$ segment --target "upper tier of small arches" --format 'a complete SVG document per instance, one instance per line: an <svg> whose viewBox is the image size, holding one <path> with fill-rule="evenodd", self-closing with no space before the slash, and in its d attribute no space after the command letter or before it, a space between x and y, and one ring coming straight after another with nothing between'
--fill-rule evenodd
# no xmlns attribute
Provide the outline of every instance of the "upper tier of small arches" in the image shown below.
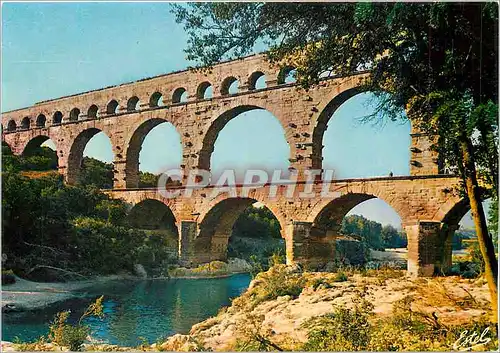
<svg viewBox="0 0 500 353"><path fill-rule="evenodd" d="M2 126L2 131L6 133L27 130L33 128L37 129L85 120L89 120L123 114L143 111L204 100L209 100L217 96L223 97L256 90L265 89L270 86L295 84L295 70L289 66L280 70L278 74L266 75L263 70L257 70L251 73L246 79L230 74L215 86L208 80L202 82L195 86L190 86L194 92L188 92L188 87L177 87L169 92L158 90L148 96L132 93L130 97L122 98L114 97L104 102L96 102L89 99L88 107L80 104L69 109L55 109L51 112L41 109L37 112L36 105L30 109L35 112L30 116L25 116L16 119L5 117ZM245 82L241 84L240 80Z"/></svg>

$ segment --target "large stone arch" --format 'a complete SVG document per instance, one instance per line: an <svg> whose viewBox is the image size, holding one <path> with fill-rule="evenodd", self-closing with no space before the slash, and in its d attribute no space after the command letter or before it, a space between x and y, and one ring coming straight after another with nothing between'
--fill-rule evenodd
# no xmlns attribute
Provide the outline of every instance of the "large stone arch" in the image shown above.
<svg viewBox="0 0 500 353"><path fill-rule="evenodd" d="M376 198L375 196L369 194L359 193L349 193L330 201L324 206L314 219L313 226L326 231L329 229L336 231L340 231L341 224L343 219L349 211L358 205L368 200Z"/></svg>
<svg viewBox="0 0 500 353"><path fill-rule="evenodd" d="M460 222L465 215L470 211L470 204L467 197L462 197L456 196L448 199L438 211L434 217L436 223L440 224L440 231L436 241L436 264L438 267L440 272L445 272L452 266L452 242L454 234L460 227ZM482 202L491 197L487 190L483 190L480 197Z"/></svg>
<svg viewBox="0 0 500 353"><path fill-rule="evenodd" d="M182 142L182 138L176 125L167 119L154 117L142 122L134 129L132 134L126 143L126 161L125 172L126 188L137 188L139 184L139 158L144 140L150 131L157 126L163 123L169 123L174 126L179 136L179 140Z"/></svg>
<svg viewBox="0 0 500 353"><path fill-rule="evenodd" d="M432 220L436 222L440 222L447 225L452 226L458 225L461 220L470 210L470 206L469 201L467 197L459 195L458 190L452 190L449 196L446 201L442 203L436 213L433 215ZM482 202L492 197L491 190L482 188L479 191L479 197Z"/></svg>
<svg viewBox="0 0 500 353"><path fill-rule="evenodd" d="M190 206L190 204L184 204L180 198L166 198L156 189L134 189L136 190L103 191L114 198L117 198L122 200L129 205L129 213L134 207L134 206L147 200L153 200L157 202L156 204L164 204L173 214L178 227L181 220L188 219L193 220L193 217L186 217L186 213L190 215L195 211Z"/></svg>
<svg viewBox="0 0 500 353"><path fill-rule="evenodd" d="M313 131L312 136L312 169L322 169L322 160L323 138L328 122L336 110L345 102L352 97L367 90L363 86L364 75L360 77L352 77L340 83L338 87L334 90L335 94L332 96L329 95L321 101L317 108L320 113L312 118Z"/></svg>
<svg viewBox="0 0 500 353"><path fill-rule="evenodd" d="M364 185L352 186L338 197L333 199L320 199L313 207L306 221L319 226L323 226L328 219L341 222L345 215L353 208L365 201L376 198L380 199L390 206L401 218L403 225L410 217L411 207L409 207L405 198L401 198L400 195L392 194L384 189L383 190L369 184L362 184Z"/></svg>
<svg viewBox="0 0 500 353"><path fill-rule="evenodd" d="M248 98L244 97L245 102L239 102L232 107L223 111L217 112L214 119L211 120L204 133L200 148L198 160L198 169L210 170L211 164L211 157L214 150L215 143L219 134L226 125L234 118L243 113L254 110L266 110L272 114L280 123L286 140L289 146L291 156L295 154L293 145L292 145L287 137L286 121L279 113L278 115L277 107L270 104L261 104L257 105L248 100Z"/></svg>
<svg viewBox="0 0 500 353"><path fill-rule="evenodd" d="M134 205L128 213L128 222L134 228L143 230L149 237L158 237L155 239L160 239L169 248L169 257L178 259L179 251L179 235L176 216L168 205L156 199L144 199Z"/></svg>
<svg viewBox="0 0 500 353"><path fill-rule="evenodd" d="M351 98L362 93L370 92L367 86L364 84L366 75L357 75L349 78L343 81L335 88L333 97L329 96L321 101L318 107L319 114L313 118L312 123L313 127L312 140L312 157L311 165L313 169L322 169L323 165L323 140L327 125L331 118L338 108Z"/></svg>
<svg viewBox="0 0 500 353"><path fill-rule="evenodd" d="M72 140L71 146L67 157L67 161L66 180L68 184L77 184L82 165L83 157L83 153L86 146L89 141L97 134L101 132L105 133L110 140L111 141L109 133L98 128L94 127L89 127L79 132L77 136ZM115 152L112 146L113 155Z"/></svg>
<svg viewBox="0 0 500 353"><path fill-rule="evenodd" d="M207 218L209 213L218 205L227 200L235 200L239 199L244 200L252 200L248 206L256 202L259 202L269 209L277 219L282 230L282 236L285 237L284 229L288 223L286 213L281 207L282 203L278 200L273 201L269 199L268 194L269 192L267 188L248 189L248 195L242 197L243 192L241 187L237 187L237 195L241 195L238 197L231 197L225 192L220 193L201 207L201 211L197 217L198 223L202 222Z"/></svg>
<svg viewBox="0 0 500 353"><path fill-rule="evenodd" d="M282 236L284 237L285 226L283 222L284 218L279 210L273 205L259 201L259 197L255 198L251 197L222 197L212 200L205 208L206 211L200 215L198 225L199 229L193 245L195 257L197 262L207 262L215 260L226 260L228 242L231 235L234 224L243 211L254 203L259 202L269 209L275 216L279 223Z"/></svg>
<svg viewBox="0 0 500 353"><path fill-rule="evenodd" d="M56 153L57 151L57 146L56 142L47 135L37 135L27 140L25 144L21 146L22 151L22 155L25 155L37 148L39 147L45 142L50 139L56 146Z"/></svg>
<svg viewBox="0 0 500 353"><path fill-rule="evenodd" d="M354 207L368 200L377 198L382 200L388 204L401 218L404 223L405 216L405 208L403 202L399 202L394 198L390 197L389 194L375 188L366 187L366 185L350 187L349 190L338 197L331 199L320 199L316 202L312 201L310 209L306 218L298 221L294 221L291 227L288 228L289 232L286 236L292 239L291 246L287 248L287 258L290 257L294 262L298 262L307 268L315 270L322 269L325 265L334 260L336 249L336 241L340 234L343 219Z"/></svg>
<svg viewBox="0 0 500 353"><path fill-rule="evenodd" d="M175 214L169 206L163 202L159 200L151 198L147 198L140 201L133 205L128 214L128 219L131 226L142 229L161 229L177 227L177 222Z"/></svg>
<svg viewBox="0 0 500 353"><path fill-rule="evenodd" d="M455 198L447 201L440 209L436 215L436 220L445 224L452 225L457 225L470 209L470 206L467 198Z"/></svg>

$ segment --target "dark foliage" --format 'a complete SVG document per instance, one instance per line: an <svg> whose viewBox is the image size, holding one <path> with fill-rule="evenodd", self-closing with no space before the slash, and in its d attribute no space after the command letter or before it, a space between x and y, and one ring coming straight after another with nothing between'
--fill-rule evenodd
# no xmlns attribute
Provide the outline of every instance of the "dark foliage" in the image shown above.
<svg viewBox="0 0 500 353"><path fill-rule="evenodd" d="M78 182L81 186L93 185L101 189L111 189L113 186L113 163L106 163L90 157L84 157L83 160Z"/></svg>
<svg viewBox="0 0 500 353"><path fill-rule="evenodd" d="M358 215L352 215L344 218L342 224L341 233L347 235L352 235L356 236L369 247L375 250L383 250L386 248L401 248L407 246L407 242L406 235L390 225L383 226L377 222L369 220L362 216Z"/></svg>
<svg viewBox="0 0 500 353"><path fill-rule="evenodd" d="M132 270L134 264L142 263L148 267L161 264L168 253L166 241L159 240L143 231L129 227L127 220L127 205L121 200L112 199L98 189L104 185L87 185L69 186L64 184L61 175L51 174L38 178L31 178L23 175L16 171L21 158L9 155L3 155L4 171L2 175L2 253L8 255L4 267L13 269L17 274L26 274L38 267L49 266L86 275L116 273L123 270ZM104 181L102 163L88 158L85 171L98 183ZM156 254L150 258L144 257L145 253Z"/></svg>

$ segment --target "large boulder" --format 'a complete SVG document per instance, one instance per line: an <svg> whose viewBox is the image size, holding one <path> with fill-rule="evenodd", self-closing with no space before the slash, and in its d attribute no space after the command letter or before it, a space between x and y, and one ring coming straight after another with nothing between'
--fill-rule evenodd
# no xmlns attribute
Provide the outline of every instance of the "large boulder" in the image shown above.
<svg viewBox="0 0 500 353"><path fill-rule="evenodd" d="M147 278L148 276L146 271L143 265L139 264L135 264L134 267L134 274L139 277L142 278Z"/></svg>
<svg viewBox="0 0 500 353"><path fill-rule="evenodd" d="M1 284L4 285L14 284L16 281L15 275L12 273L6 271L2 271L2 279Z"/></svg>
<svg viewBox="0 0 500 353"><path fill-rule="evenodd" d="M228 268L229 272L233 273L250 272L252 269L252 267L246 260L237 258L233 258L228 260Z"/></svg>
<svg viewBox="0 0 500 353"><path fill-rule="evenodd" d="M335 259L339 264L348 265L355 265L353 266L364 265L368 260L369 250L365 244L357 240L353 239L346 238L336 239Z"/></svg>

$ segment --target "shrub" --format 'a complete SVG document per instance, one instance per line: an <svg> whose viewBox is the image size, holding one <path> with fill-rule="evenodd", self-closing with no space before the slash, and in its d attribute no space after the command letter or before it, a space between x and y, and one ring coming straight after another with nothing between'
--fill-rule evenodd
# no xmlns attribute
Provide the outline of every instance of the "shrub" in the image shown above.
<svg viewBox="0 0 500 353"><path fill-rule="evenodd" d="M265 316L263 315L258 315L248 314L237 327L238 337L234 349L236 351L253 351L257 352L264 351L277 351L292 350L288 347L284 347L273 341L273 337L272 330L264 325L263 324Z"/></svg>
<svg viewBox="0 0 500 353"><path fill-rule="evenodd" d="M260 273L265 271L264 267L262 263L256 255L251 255L249 259L249 261L251 268L250 275L251 273L252 278L254 278Z"/></svg>
<svg viewBox="0 0 500 353"><path fill-rule="evenodd" d="M343 272L337 272L335 278L334 277L334 282L344 282L348 280L348 279L347 275Z"/></svg>
<svg viewBox="0 0 500 353"><path fill-rule="evenodd" d="M471 261L459 261L461 262L454 263L448 272L448 274L453 275L458 275L464 278L477 278L481 273L481 264L477 262Z"/></svg>
<svg viewBox="0 0 500 353"><path fill-rule="evenodd" d="M268 259L269 267L276 266L274 265L284 264L286 261L286 257L283 252L282 249L278 248L273 253Z"/></svg>
<svg viewBox="0 0 500 353"><path fill-rule="evenodd" d="M380 285L384 285L387 280L389 279L393 279L400 278L405 276L405 271L391 268L392 267L383 267L377 270L371 269L364 271L363 275L370 277L374 277L378 278L379 282Z"/></svg>
<svg viewBox="0 0 500 353"><path fill-rule="evenodd" d="M485 266L483 258L480 250L478 241L476 240L469 246L468 251L471 258L471 262L476 265L479 269L481 273L484 272Z"/></svg>
<svg viewBox="0 0 500 353"><path fill-rule="evenodd" d="M255 264L256 269L256 273L266 270L273 265L275 261L282 264L284 261L284 242L282 238L264 237L243 237L242 235L234 234L229 238L228 249L228 258L239 258Z"/></svg>
<svg viewBox="0 0 500 353"><path fill-rule="evenodd" d="M49 334L48 336L50 341L59 345L60 346L67 346L72 351L79 351L90 331L89 327L80 323L85 317L92 316L103 317L102 304L103 298L102 296L89 306L81 317L76 325L73 325L66 323L70 313L69 311L58 312L49 327Z"/></svg>
<svg viewBox="0 0 500 353"><path fill-rule="evenodd" d="M299 296L306 284L306 279L300 274L291 272L289 268L285 265L281 264L282 265L275 265L266 272L260 273L256 278L259 282L253 289L251 295L253 297L253 301L255 305L264 301L269 300L276 299L277 297L289 295L290 297L295 298Z"/></svg>
<svg viewBox="0 0 500 353"><path fill-rule="evenodd" d="M414 347L415 350L421 350L416 347L426 345L422 342L420 337L412 333L406 329L391 322L381 322L376 330L374 330L371 334L369 349L373 351L402 351L407 350L408 347Z"/></svg>
<svg viewBox="0 0 500 353"><path fill-rule="evenodd" d="M321 278L315 278L311 281L310 286L314 289L312 290L317 290L319 286L323 286L325 288L330 288L331 286L328 282Z"/></svg>
<svg viewBox="0 0 500 353"><path fill-rule="evenodd" d="M336 308L334 313L313 318L305 322L302 326L308 329L308 340L301 349L308 351L415 351L450 351L455 343L465 331L479 335L486 330L491 341L482 346L480 350L495 350L498 346L497 330L495 325L482 317L478 320L462 325L449 327L441 323L435 313L430 314L412 310L413 297L407 296L394 303L392 315L385 318L377 319L372 310L373 306L363 298L359 298L351 310L344 307Z"/></svg>
<svg viewBox="0 0 500 353"><path fill-rule="evenodd" d="M481 334L487 328L492 329L491 336L497 337L495 326L481 318L479 320L457 326L448 327L440 322L437 315L414 311L412 308L413 297L407 296L394 303L392 316L378 321L376 328L372 333L368 350L399 351L435 351L442 350L449 351L465 330L471 333ZM492 350L497 347L498 341L494 339L481 349Z"/></svg>
<svg viewBox="0 0 500 353"><path fill-rule="evenodd" d="M303 345L303 350L308 351L354 351L365 350L369 342L371 326L368 319L372 316L373 305L367 301L363 299L351 309L343 307L336 308L333 313L313 318L305 322L303 326L308 329L308 341Z"/></svg>
<svg viewBox="0 0 500 353"><path fill-rule="evenodd" d="M121 226L117 226L99 219L83 217L78 217L72 222L75 232L72 241L80 256L76 257L73 262L78 264L79 271L84 272L108 274L115 273L124 269L133 270L133 266L138 258L138 250L147 238L142 231L130 229Z"/></svg>
<svg viewBox="0 0 500 353"><path fill-rule="evenodd" d="M14 338L13 343L16 345L15 348L16 351L52 351L53 347L46 345L47 342L45 337L41 336L38 340L31 342L23 342L17 337Z"/></svg>
<svg viewBox="0 0 500 353"><path fill-rule="evenodd" d="M72 351L79 351L86 338L89 333L89 328L85 326L79 324L74 326L66 323L69 316L70 311L65 311L57 313L54 320L49 327L49 340L61 346L67 346Z"/></svg>
<svg viewBox="0 0 500 353"><path fill-rule="evenodd" d="M81 186L70 186L63 183L62 176L56 174L33 178L22 175L13 165L10 172L2 173L3 206L2 221L3 230L2 237L3 252L9 255L4 267L13 269L21 276L29 272L34 280L41 271L31 272L37 266L50 266L84 275L119 273L124 270L132 271L134 264L140 263L147 267L157 267L165 261L170 261L173 247L159 234L146 235L145 231L131 228L127 220L128 205L122 200L112 199L93 185ZM88 184L95 184L89 176Z"/></svg>

